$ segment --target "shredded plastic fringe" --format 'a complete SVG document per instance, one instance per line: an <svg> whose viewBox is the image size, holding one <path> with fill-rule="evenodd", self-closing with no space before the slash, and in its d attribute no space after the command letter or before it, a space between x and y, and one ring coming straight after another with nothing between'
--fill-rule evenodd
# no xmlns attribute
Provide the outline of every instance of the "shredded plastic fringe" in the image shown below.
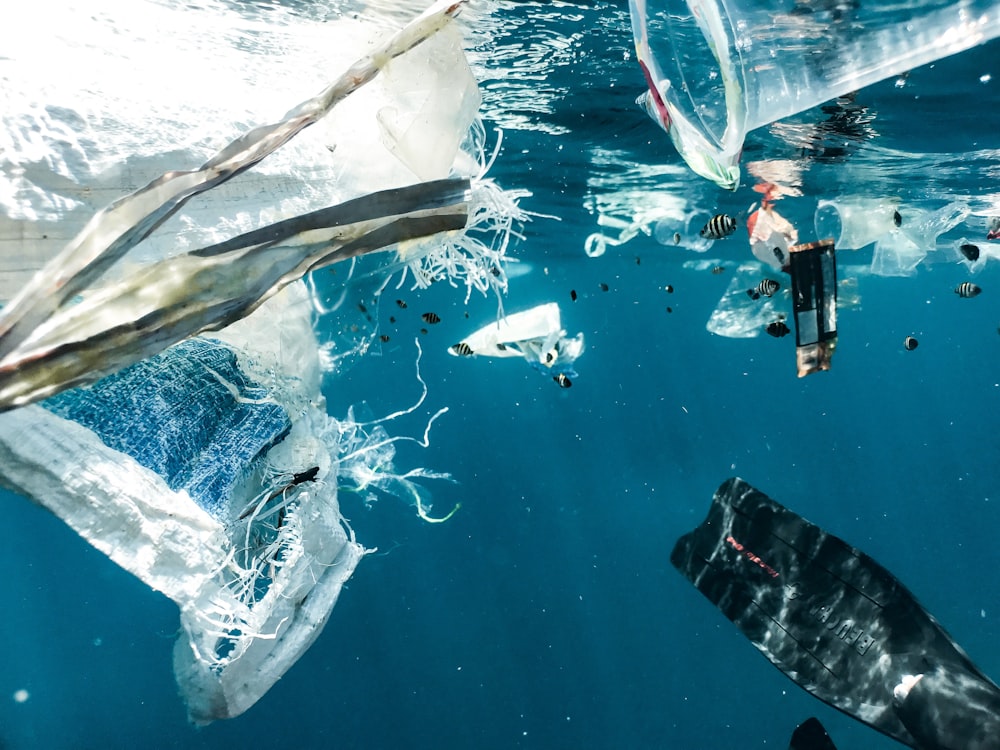
<svg viewBox="0 0 1000 750"><path fill-rule="evenodd" d="M405 285L408 271L413 277L412 289L426 288L436 281L447 280L452 287L466 286L466 304L475 290L485 295L492 290L499 297L507 291L508 281L503 263L513 261L506 255L511 237L521 237L514 229L515 222L524 223L532 216L520 208L519 201L532 194L526 190L504 190L487 176L502 146L502 131L497 130L498 138L492 153L487 158L485 129L481 120L476 119L462 148L475 162L478 170L472 177L469 218L465 229L424 240L417 240L399 251L405 267L396 288Z"/></svg>

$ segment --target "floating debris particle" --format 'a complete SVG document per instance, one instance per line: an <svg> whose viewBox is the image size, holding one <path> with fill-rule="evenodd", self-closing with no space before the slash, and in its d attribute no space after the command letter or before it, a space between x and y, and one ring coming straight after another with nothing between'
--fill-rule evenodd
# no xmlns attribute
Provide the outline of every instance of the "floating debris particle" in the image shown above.
<svg viewBox="0 0 1000 750"><path fill-rule="evenodd" d="M699 235L707 239L715 240L722 239L732 234L736 228L736 220L732 217L726 214L717 214L711 218L701 230Z"/></svg>
<svg viewBox="0 0 1000 750"><path fill-rule="evenodd" d="M675 232L673 236L673 244L675 245L679 245L681 241L682 238L680 233L679 232Z"/></svg>
<svg viewBox="0 0 1000 750"><path fill-rule="evenodd" d="M785 255L781 248L776 246L772 251L779 264L783 266L787 265Z"/></svg>
<svg viewBox="0 0 1000 750"><path fill-rule="evenodd" d="M389 319L390 324L395 324L396 322L396 320L394 316L390 316Z"/></svg>
<svg viewBox="0 0 1000 750"><path fill-rule="evenodd" d="M673 312L672 307L668 306L667 308L666 306L666 311L668 314Z"/></svg>
<svg viewBox="0 0 1000 750"><path fill-rule="evenodd" d="M577 293L575 289L571 289L570 292L570 297L573 302L577 301L578 297Z"/></svg>
<svg viewBox="0 0 1000 750"><path fill-rule="evenodd" d="M558 373L560 374L555 375L553 379L561 388L569 388L572 386L572 382L568 376L563 373Z"/></svg>
<svg viewBox="0 0 1000 750"><path fill-rule="evenodd" d="M499 277L501 275L501 271L496 265L492 266L490 270L491 274L495 277Z"/></svg>
<svg viewBox="0 0 1000 750"><path fill-rule="evenodd" d="M960 284L953 290L960 298L971 298L980 294L982 290L978 285L967 281Z"/></svg>
<svg viewBox="0 0 1000 750"><path fill-rule="evenodd" d="M911 336L906 336L903 343L904 349L911 351L917 348L919 342L915 337Z"/></svg>
<svg viewBox="0 0 1000 750"><path fill-rule="evenodd" d="M779 338L786 336L791 332L784 320L778 320L768 324L765 329L768 334L774 337Z"/></svg>
<svg viewBox="0 0 1000 750"><path fill-rule="evenodd" d="M358 310L363 314L367 314L368 311L366 306L361 302L360 301L357 305Z"/></svg>
<svg viewBox="0 0 1000 750"><path fill-rule="evenodd" d="M763 296L770 297L780 289L780 283L773 279L765 278L754 288L746 290L751 299L756 300Z"/></svg>
<svg viewBox="0 0 1000 750"><path fill-rule="evenodd" d="M381 342L386 343L390 341L390 336L386 334L381 334L379 338Z"/></svg>
<svg viewBox="0 0 1000 750"><path fill-rule="evenodd" d="M675 291L674 290L673 286L668 284L664 288L666 292L671 294Z"/></svg>
<svg viewBox="0 0 1000 750"><path fill-rule="evenodd" d="M404 300L400 299L397 299L396 302L397 306L401 309L405 309L407 308L407 304Z"/></svg>
<svg viewBox="0 0 1000 750"><path fill-rule="evenodd" d="M474 353L472 349L468 343L464 342L459 343L454 345L450 348L454 353L460 356L469 356Z"/></svg>
<svg viewBox="0 0 1000 750"><path fill-rule="evenodd" d="M959 249L963 256L970 261L974 262L978 260L980 256L980 250L978 246L974 244L967 244L969 243L960 245Z"/></svg>
<svg viewBox="0 0 1000 750"><path fill-rule="evenodd" d="M725 271L725 267L721 265L717 265L710 270L713 275L717 275L721 274Z"/></svg>
<svg viewBox="0 0 1000 750"><path fill-rule="evenodd" d="M986 239L991 240L1000 239L1000 217L993 217L990 222Z"/></svg>
<svg viewBox="0 0 1000 750"><path fill-rule="evenodd" d="M641 265L641 260L640 256L636 256L635 259L636 265Z"/></svg>
<svg viewBox="0 0 1000 750"><path fill-rule="evenodd" d="M608 284L602 282L601 284L600 282L600 289L604 292L605 292L609 291L609 287Z"/></svg>
<svg viewBox="0 0 1000 750"><path fill-rule="evenodd" d="M898 210L894 210L893 215L893 222L896 227L900 227L902 223L902 217Z"/></svg>
<svg viewBox="0 0 1000 750"><path fill-rule="evenodd" d="M420 334L424 335L428 334L428 329L424 328L421 328L419 332L420 332Z"/></svg>
<svg viewBox="0 0 1000 750"><path fill-rule="evenodd" d="M441 318L436 313L432 312L426 312L421 315L423 321L429 324L436 324L440 322Z"/></svg>

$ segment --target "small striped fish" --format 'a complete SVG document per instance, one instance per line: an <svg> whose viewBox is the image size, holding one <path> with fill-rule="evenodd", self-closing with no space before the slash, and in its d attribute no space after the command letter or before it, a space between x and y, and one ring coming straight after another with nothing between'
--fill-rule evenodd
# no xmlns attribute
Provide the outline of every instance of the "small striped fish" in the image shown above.
<svg viewBox="0 0 1000 750"><path fill-rule="evenodd" d="M441 319L436 313L432 312L426 312L421 315L421 317L424 321L429 324L435 324L440 323Z"/></svg>
<svg viewBox="0 0 1000 750"><path fill-rule="evenodd" d="M559 373L552 378L561 388L568 388L572 386L570 378L563 373Z"/></svg>
<svg viewBox="0 0 1000 750"><path fill-rule="evenodd" d="M765 278L754 288L747 290L747 294L751 299L756 300L763 296L770 297L780 289L780 283L772 279Z"/></svg>
<svg viewBox="0 0 1000 750"><path fill-rule="evenodd" d="M982 291L980 287L969 281L960 283L953 291L961 298L971 298L979 295Z"/></svg>
<svg viewBox="0 0 1000 750"><path fill-rule="evenodd" d="M471 347L465 342L461 342L456 344L451 347L452 352L460 356L469 356L474 353Z"/></svg>
<svg viewBox="0 0 1000 750"><path fill-rule="evenodd" d="M714 240L722 239L732 234L736 228L736 220L731 216L724 214L717 214L710 219L705 226L701 229L700 234L703 238Z"/></svg>

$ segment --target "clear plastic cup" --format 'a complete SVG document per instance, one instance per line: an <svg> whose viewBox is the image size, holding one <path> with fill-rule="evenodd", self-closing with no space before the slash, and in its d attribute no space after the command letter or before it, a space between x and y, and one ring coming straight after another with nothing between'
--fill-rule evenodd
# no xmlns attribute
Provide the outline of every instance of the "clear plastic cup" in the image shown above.
<svg viewBox="0 0 1000 750"><path fill-rule="evenodd" d="M728 189L736 189L740 178L739 159L747 132L878 81L969 48L1000 35L1000 0L903 0L894 3L847 0L629 0L637 53L649 90L642 99L647 111L670 135L677 150L695 172Z"/></svg>

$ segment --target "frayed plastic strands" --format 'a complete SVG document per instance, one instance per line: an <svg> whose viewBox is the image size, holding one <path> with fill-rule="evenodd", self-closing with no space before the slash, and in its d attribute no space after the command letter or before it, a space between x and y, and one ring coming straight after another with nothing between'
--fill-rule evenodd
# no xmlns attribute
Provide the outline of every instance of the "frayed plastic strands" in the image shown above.
<svg viewBox="0 0 1000 750"><path fill-rule="evenodd" d="M469 198L469 219L463 230L401 244L398 257L404 264L404 271L396 287L405 285L408 271L413 278L412 287L423 289L438 281L445 280L454 287L464 284L466 288L465 303L469 301L474 290L484 295L492 291L499 297L506 293L508 281L503 268L508 259L506 255L511 236L518 236L513 224L527 222L531 216L519 207L520 199L530 196L530 192L522 190L505 190L485 176L499 152L503 132L498 130L498 141L490 159L485 157L485 132L478 118L473 125L467 145L471 156L479 166L478 172L473 176Z"/></svg>

